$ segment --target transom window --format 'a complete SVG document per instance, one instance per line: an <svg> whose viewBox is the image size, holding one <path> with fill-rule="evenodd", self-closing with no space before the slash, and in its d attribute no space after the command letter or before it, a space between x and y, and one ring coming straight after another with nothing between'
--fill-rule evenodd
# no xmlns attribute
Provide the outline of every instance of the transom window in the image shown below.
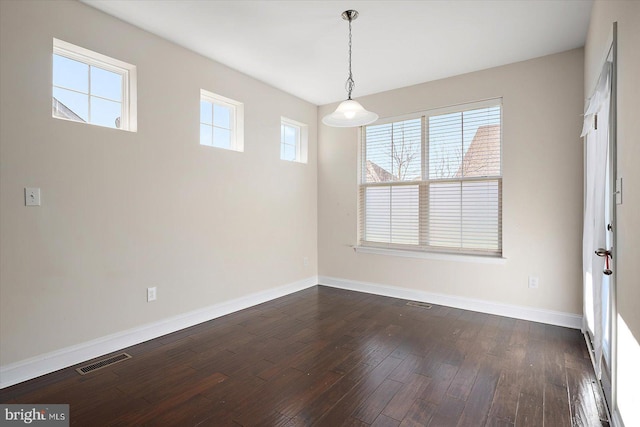
<svg viewBox="0 0 640 427"><path fill-rule="evenodd" d="M500 99L471 104L421 113L364 127L362 134L361 171L359 195L360 219L360 245L426 251L451 252L470 254L502 255L502 232L501 105Z"/></svg>
<svg viewBox="0 0 640 427"><path fill-rule="evenodd" d="M242 103L201 89L200 112L200 144L202 145L238 151L244 151L243 124L243 115L244 111Z"/></svg>
<svg viewBox="0 0 640 427"><path fill-rule="evenodd" d="M132 131L136 131L136 96L135 92L136 82L136 67L132 65L57 39L53 39L52 102L52 116L56 118L91 124L95 125Z"/></svg>
<svg viewBox="0 0 640 427"><path fill-rule="evenodd" d="M281 120L281 131L280 158L283 160L306 163L307 161L307 152L308 136L307 125L293 120L282 117Z"/></svg>

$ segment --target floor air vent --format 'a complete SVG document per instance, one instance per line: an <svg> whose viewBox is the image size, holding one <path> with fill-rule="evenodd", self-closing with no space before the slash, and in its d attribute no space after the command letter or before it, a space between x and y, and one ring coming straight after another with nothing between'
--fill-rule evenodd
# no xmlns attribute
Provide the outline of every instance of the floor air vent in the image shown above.
<svg viewBox="0 0 640 427"><path fill-rule="evenodd" d="M423 302L415 301L410 301L405 304L409 306L416 307L426 309L431 309L432 307L431 305Z"/></svg>
<svg viewBox="0 0 640 427"><path fill-rule="evenodd" d="M89 373L109 366L122 361L132 358L133 357L126 353L124 353L93 363L77 369L76 370L79 374L84 375Z"/></svg>

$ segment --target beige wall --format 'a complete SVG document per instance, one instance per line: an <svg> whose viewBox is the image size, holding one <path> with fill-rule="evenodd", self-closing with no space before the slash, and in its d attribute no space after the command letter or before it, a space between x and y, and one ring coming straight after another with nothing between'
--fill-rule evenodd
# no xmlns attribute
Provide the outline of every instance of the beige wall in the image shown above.
<svg viewBox="0 0 640 427"><path fill-rule="evenodd" d="M317 178L316 163L317 107L74 1L0 1L0 156L1 162L0 269L0 365L7 364L252 293L291 283L317 274ZM51 56L53 36L138 66L138 133L132 133L51 119ZM199 90L203 88L245 103L245 153L239 153L199 146ZM280 115L309 124L309 163L304 165L279 160ZM42 207L24 207L23 188L29 186L42 188ZM146 287L158 286L158 302L146 303ZM303 266L304 256L309 258L310 266Z"/></svg>
<svg viewBox="0 0 640 427"><path fill-rule="evenodd" d="M640 172L638 165L640 154L640 1L596 1L593 7L585 50L585 96L590 96L593 92L605 58L611 38L613 22L618 22L617 125L617 175L623 179L623 203L617 206L617 221L616 274L618 310L638 342L640 342L640 275Z"/></svg>
<svg viewBox="0 0 640 427"><path fill-rule="evenodd" d="M582 146L580 138L583 91L583 49L563 53L373 95L359 99L365 107L385 117L495 97L503 97L503 251L506 261L501 265L395 257L354 252L351 246L357 244L357 130L320 127L318 156L319 210L319 275L403 287L422 291L578 314L582 312L581 272ZM528 275L540 276L539 289L528 289ZM336 105L320 107L319 118L331 111Z"/></svg>

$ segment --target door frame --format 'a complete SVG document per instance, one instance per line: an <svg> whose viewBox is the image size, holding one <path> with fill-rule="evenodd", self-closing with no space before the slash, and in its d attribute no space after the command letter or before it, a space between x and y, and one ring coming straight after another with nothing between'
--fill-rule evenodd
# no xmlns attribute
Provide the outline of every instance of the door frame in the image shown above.
<svg viewBox="0 0 640 427"><path fill-rule="evenodd" d="M612 256L610 262L610 269L614 272L609 277L609 320L610 366L606 361L603 348L603 356L601 362L601 379L597 382L606 404L607 413L610 423L616 427L623 427L617 409L617 300L616 277L616 260L617 256L615 252L617 237L616 217L617 147L617 59L618 52L617 41L617 22L613 22L610 42L601 62L604 66L611 57L610 105L608 122L609 122L608 166L609 184L607 190L609 198L609 215L612 226L611 235L611 246ZM584 327L584 334L590 357L593 366L596 371L596 363L593 344L593 337L588 328Z"/></svg>
<svg viewBox="0 0 640 427"><path fill-rule="evenodd" d="M617 255L616 251L617 235L617 184L618 180L617 167L617 83L618 38L617 22L613 22L612 30L611 56L612 56L610 108L609 121L609 168L610 219L612 224L611 239L612 250L611 267L613 273L610 277L610 331L609 335L610 345L611 366L608 366L610 376L607 380L610 384L601 384L609 408L610 418L617 409L617 319L618 315L617 306L616 265Z"/></svg>

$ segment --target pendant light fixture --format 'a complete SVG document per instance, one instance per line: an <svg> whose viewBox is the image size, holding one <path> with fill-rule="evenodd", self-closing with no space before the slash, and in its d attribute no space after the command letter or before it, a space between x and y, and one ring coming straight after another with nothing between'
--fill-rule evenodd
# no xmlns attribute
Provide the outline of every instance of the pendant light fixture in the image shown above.
<svg viewBox="0 0 640 427"><path fill-rule="evenodd" d="M334 127L356 127L370 124L378 119L378 115L365 109L361 104L351 98L352 92L355 86L355 84L352 73L352 21L358 17L358 12L355 10L347 10L341 14L343 19L349 21L349 72L345 87L348 94L348 99L340 103L335 112L325 116L321 121L326 125Z"/></svg>

